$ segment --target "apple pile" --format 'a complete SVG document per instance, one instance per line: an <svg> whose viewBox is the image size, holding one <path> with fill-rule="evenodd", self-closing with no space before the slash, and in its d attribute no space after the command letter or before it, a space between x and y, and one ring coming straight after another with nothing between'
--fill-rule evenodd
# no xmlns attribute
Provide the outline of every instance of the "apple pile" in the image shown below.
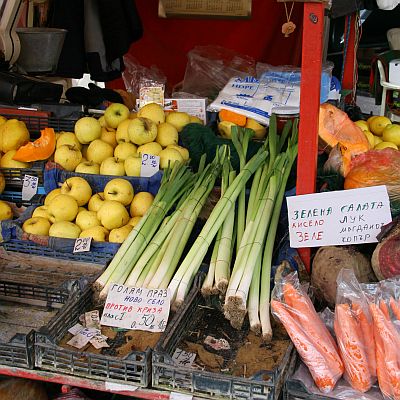
<svg viewBox="0 0 400 400"><path fill-rule="evenodd" d="M128 180L121 178L112 179L106 185L103 192L93 194L92 189L88 182L82 177L71 177L64 182L61 187L53 190L47 194L43 205L36 208L31 217L24 222L22 227L23 231L31 234L73 239L91 237L94 241L122 243L149 208L153 201L153 194L146 192L139 192L135 194L132 185Z"/></svg>
<svg viewBox="0 0 400 400"><path fill-rule="evenodd" d="M74 132L64 132L57 135L57 140L54 161L68 171L83 173L119 176L140 176L141 160L141 154L151 154L160 156L160 168L164 169L177 160L181 162L187 161L189 157L188 149L178 145L178 134L187 123L201 123L201 120L182 112L170 112L166 114L161 106L155 103L147 104L136 113L131 113L124 104L113 103L105 111L104 115L97 119L93 117L82 117L75 123Z"/></svg>

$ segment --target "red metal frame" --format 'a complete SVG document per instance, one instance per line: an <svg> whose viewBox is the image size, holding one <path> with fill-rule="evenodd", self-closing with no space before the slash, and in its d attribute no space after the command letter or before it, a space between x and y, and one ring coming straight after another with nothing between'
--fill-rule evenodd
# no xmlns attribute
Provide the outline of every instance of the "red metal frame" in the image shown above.
<svg viewBox="0 0 400 400"><path fill-rule="evenodd" d="M296 192L298 195L311 193L315 192L317 164L318 134L318 122L320 99L320 91L322 64L323 36L324 28L324 11L325 5L322 3L304 3L304 9L303 22L302 55L301 82L300 103L299 142L297 170L297 175ZM299 253L306 267L308 272L310 272L310 249L299 249Z"/></svg>
<svg viewBox="0 0 400 400"><path fill-rule="evenodd" d="M353 103L355 100L355 93L354 88L356 83L355 80L356 58L356 27L355 23L356 13L348 17L350 19L349 26L346 24L344 35L345 39L348 35L348 46L345 54L346 56L344 60L344 69L342 83L343 89L351 90L352 94L349 99L349 102ZM349 28L349 33L347 32Z"/></svg>

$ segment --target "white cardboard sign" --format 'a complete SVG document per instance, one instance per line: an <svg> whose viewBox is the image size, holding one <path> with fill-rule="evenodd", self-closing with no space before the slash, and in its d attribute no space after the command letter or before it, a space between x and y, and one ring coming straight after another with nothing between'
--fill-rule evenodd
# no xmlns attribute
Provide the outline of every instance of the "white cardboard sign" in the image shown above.
<svg viewBox="0 0 400 400"><path fill-rule="evenodd" d="M170 307L170 293L168 289L153 289L130 287L113 283L111 286L107 296L100 323L103 325L116 327L135 330L144 330L154 332L163 332L166 327L169 315Z"/></svg>
<svg viewBox="0 0 400 400"><path fill-rule="evenodd" d="M39 178L34 176L28 175L24 175L23 181L22 194L22 200L30 200L37 192L38 186L38 182Z"/></svg>
<svg viewBox="0 0 400 400"><path fill-rule="evenodd" d="M380 232L382 226L392 221L390 209L390 204L386 186L374 186L365 188L328 192L287 197L290 244L293 248L326 246L331 245L347 245L377 242L377 236Z"/></svg>
<svg viewBox="0 0 400 400"><path fill-rule="evenodd" d="M150 177L156 174L159 170L160 157L158 156L153 155L149 154L142 154L140 176L143 177Z"/></svg>

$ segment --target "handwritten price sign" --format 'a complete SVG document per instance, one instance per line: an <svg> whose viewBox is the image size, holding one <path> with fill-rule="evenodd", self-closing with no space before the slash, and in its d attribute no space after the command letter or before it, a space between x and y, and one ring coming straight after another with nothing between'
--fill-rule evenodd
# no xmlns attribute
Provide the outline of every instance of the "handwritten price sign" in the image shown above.
<svg viewBox="0 0 400 400"><path fill-rule="evenodd" d="M37 193L38 183L38 177L33 176L29 175L24 175L23 181L22 194L22 200L29 200Z"/></svg>
<svg viewBox="0 0 400 400"><path fill-rule="evenodd" d="M172 357L172 358L177 366L189 367L192 366L192 365L195 360L197 354L195 353L187 352L179 348L176 348L176 349Z"/></svg>
<svg viewBox="0 0 400 400"><path fill-rule="evenodd" d="M142 154L140 176L143 177L150 177L157 173L159 171L159 167L160 157L158 156L153 155L149 154Z"/></svg>
<svg viewBox="0 0 400 400"><path fill-rule="evenodd" d="M166 327L169 315L170 307L170 294L168 289L153 289L130 287L117 284L112 284L108 293L102 316L100 323L103 325L116 327L135 330L144 330L154 332L163 332Z"/></svg>
<svg viewBox="0 0 400 400"><path fill-rule="evenodd" d="M88 237L86 238L79 238L75 240L74 249L73 248L73 253L86 252L90 251L91 241L92 241L92 237Z"/></svg>

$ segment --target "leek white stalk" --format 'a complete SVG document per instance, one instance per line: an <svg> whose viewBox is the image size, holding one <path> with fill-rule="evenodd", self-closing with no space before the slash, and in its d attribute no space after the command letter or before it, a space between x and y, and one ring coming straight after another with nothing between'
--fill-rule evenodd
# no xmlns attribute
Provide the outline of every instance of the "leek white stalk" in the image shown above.
<svg viewBox="0 0 400 400"><path fill-rule="evenodd" d="M220 240L221 234L221 229L217 234L217 236L213 248L212 254L210 259L209 268L205 279L202 286L201 292L204 297L210 296L218 293L218 290L215 290L214 282L215 274L215 270L217 259Z"/></svg>
<svg viewBox="0 0 400 400"><path fill-rule="evenodd" d="M261 333L261 324L259 314L259 306L260 284L260 275L261 271L262 255L259 251L256 261L251 282L248 300L248 305L247 305L250 328L254 333L259 334Z"/></svg>

